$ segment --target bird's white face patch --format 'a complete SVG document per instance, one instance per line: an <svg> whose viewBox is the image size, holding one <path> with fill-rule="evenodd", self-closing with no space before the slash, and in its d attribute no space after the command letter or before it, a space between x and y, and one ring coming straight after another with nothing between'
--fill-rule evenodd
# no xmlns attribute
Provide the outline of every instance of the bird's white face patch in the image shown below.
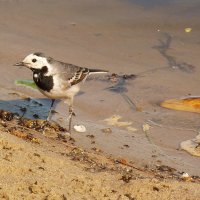
<svg viewBox="0 0 200 200"><path fill-rule="evenodd" d="M41 57L34 54L29 54L31 55L26 56L24 60L23 61L24 65L29 68L37 69L41 69L43 66L47 66L48 68L49 64L46 58L45 57Z"/></svg>

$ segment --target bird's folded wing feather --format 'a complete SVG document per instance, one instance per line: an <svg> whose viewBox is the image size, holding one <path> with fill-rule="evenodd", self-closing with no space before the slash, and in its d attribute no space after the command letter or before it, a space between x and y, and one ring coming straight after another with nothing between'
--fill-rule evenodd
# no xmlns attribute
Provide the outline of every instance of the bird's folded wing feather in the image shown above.
<svg viewBox="0 0 200 200"><path fill-rule="evenodd" d="M74 75L72 75L72 76L69 80L69 81L71 85L75 85L84 80L89 74L89 69L85 68L80 68L79 70L74 73Z"/></svg>
<svg viewBox="0 0 200 200"><path fill-rule="evenodd" d="M53 65L53 73L58 75L61 78L59 79L66 80L71 86L74 85L75 85L86 79L89 74L107 73L108 71L96 69L91 69L77 66L72 64L60 62L60 61L53 60L52 62L51 60L51 65Z"/></svg>
<svg viewBox="0 0 200 200"><path fill-rule="evenodd" d="M71 64L64 63L60 62L55 62L57 63L53 63L54 69L55 69L54 74L58 75L60 79L68 81L71 86L74 85L75 85L84 80L89 74L89 70L88 68L84 68Z"/></svg>

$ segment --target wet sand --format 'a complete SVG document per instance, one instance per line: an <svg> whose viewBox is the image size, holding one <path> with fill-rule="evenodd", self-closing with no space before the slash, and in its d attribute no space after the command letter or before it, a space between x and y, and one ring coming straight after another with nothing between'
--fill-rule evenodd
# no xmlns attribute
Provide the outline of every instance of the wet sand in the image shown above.
<svg viewBox="0 0 200 200"><path fill-rule="evenodd" d="M0 92L1 96L0 109L8 110L22 114L20 107L26 107L27 111L24 116L33 118L33 114L38 114L39 118L45 119L51 102L45 99L38 91L23 87L14 84L16 79L32 79L32 73L26 69L13 67L12 64L16 63L29 53L40 51L57 59L82 66L105 69L111 73L122 74L135 74L136 78L128 80L121 79L116 82L109 81L104 77L91 77L82 85L82 91L75 99L75 113L74 124L82 124L86 126L87 133L78 133L73 131L72 136L75 140L75 145L90 152L93 148L101 149L102 155L126 159L134 165L141 168L146 167L150 170L162 165L169 166L179 172L186 172L190 175L200 176L199 164L200 158L191 155L180 149L180 143L189 139L195 138L198 134L199 128L199 114L164 109L159 106L160 102L168 99L191 96L199 96L199 55L200 45L199 2L184 1L181 4L177 1L162 5L155 1L150 5L135 1L84 1L84 4L79 1L25 1L0 1L0 40L2 48L0 50L0 69L2 75L0 81ZM58 112L51 118L65 127L67 123L67 107L63 102L59 102L54 109ZM108 125L105 120L115 115L121 116L120 122L131 122L132 131L128 130L128 126ZM21 143L28 149L33 147L32 143L25 143L19 139L2 133L2 136L16 144ZM109 128L113 131L109 134L103 132L104 128ZM184 29L188 27L192 28L192 32L186 33ZM91 143L91 139L86 135L93 135L95 143ZM30 102L24 101L28 96L34 100ZM45 153L45 146L41 145L40 151ZM52 161L57 159L55 151L51 149L54 155ZM55 146L59 149L62 145L58 141ZM188 199L197 199L195 194ZM38 105L35 101L41 103L42 107ZM142 127L148 127L145 132ZM81 170L79 165L76 170ZM183 190L179 189L180 195ZM64 162L69 162L64 158ZM54 168L58 170L58 165ZM194 184L194 188L199 186Z"/></svg>

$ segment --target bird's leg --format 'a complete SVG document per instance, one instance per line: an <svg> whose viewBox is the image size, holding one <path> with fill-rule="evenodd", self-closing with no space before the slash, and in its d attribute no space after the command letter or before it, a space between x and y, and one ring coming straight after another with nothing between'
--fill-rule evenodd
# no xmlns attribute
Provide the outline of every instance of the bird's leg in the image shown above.
<svg viewBox="0 0 200 200"><path fill-rule="evenodd" d="M50 121L51 113L53 105L55 101L55 99L51 99L51 104L48 115L47 120L48 121Z"/></svg>
<svg viewBox="0 0 200 200"><path fill-rule="evenodd" d="M69 130L68 128L69 133L71 133L72 123L72 117L76 115L75 114L73 108L73 98L72 98L68 101L69 105L68 103L69 107L69 118L68 116L69 124Z"/></svg>
<svg viewBox="0 0 200 200"><path fill-rule="evenodd" d="M73 108L71 104L69 107L69 133L71 133L71 128L72 120L73 112Z"/></svg>

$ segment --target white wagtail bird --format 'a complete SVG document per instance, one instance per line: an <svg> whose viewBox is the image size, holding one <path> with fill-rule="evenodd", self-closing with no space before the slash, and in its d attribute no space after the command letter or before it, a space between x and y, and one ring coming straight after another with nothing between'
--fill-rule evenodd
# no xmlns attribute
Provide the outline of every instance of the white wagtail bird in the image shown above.
<svg viewBox="0 0 200 200"><path fill-rule="evenodd" d="M51 110L53 106L55 99L62 99L68 104L69 108L69 118L68 116L69 124L69 133L71 133L71 129L72 117L74 115L73 108L73 100L75 95L79 92L81 83L91 74L103 73L107 73L109 71L96 69L91 69L77 66L72 64L62 62L55 60L52 58L47 56L43 53L36 52L38 53L29 54L29 55L25 57L23 61L15 64L15 66L24 66L32 70L33 74L33 79L39 90L43 94L52 100L51 106L49 112L47 120L51 119L50 118Z"/></svg>

